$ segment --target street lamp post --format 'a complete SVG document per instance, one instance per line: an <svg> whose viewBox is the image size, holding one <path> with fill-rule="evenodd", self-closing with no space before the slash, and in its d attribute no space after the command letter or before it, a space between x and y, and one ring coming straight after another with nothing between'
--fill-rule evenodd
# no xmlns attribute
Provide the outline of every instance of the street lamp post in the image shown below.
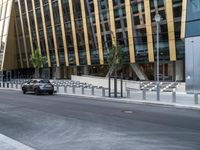
<svg viewBox="0 0 200 150"><path fill-rule="evenodd" d="M155 17L155 19L157 27L157 101L160 101L160 88L159 73L159 62L160 64L159 59L159 25L160 27L161 16L158 14L156 14Z"/></svg>

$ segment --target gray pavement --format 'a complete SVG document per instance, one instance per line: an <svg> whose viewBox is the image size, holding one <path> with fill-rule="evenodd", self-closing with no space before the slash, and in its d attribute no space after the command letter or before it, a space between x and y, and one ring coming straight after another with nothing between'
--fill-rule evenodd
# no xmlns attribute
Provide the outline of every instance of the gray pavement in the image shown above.
<svg viewBox="0 0 200 150"><path fill-rule="evenodd" d="M177 109L170 107L161 107L149 105L142 105L114 102L92 98L65 96L59 95L51 96L45 95L37 96L30 94L24 95L18 91L0 90L0 133L38 150L200 150L200 111L196 110Z"/></svg>

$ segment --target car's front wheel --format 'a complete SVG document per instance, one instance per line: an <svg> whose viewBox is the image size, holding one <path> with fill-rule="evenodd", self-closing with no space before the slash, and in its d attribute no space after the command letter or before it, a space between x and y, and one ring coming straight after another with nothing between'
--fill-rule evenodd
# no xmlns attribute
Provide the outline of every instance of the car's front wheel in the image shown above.
<svg viewBox="0 0 200 150"><path fill-rule="evenodd" d="M22 90L24 95L25 93L26 95L26 89L24 88Z"/></svg>
<svg viewBox="0 0 200 150"><path fill-rule="evenodd" d="M53 95L53 91L51 91L50 90L49 95Z"/></svg>
<svg viewBox="0 0 200 150"><path fill-rule="evenodd" d="M39 95L40 93L39 89L37 87L34 91L36 95Z"/></svg>

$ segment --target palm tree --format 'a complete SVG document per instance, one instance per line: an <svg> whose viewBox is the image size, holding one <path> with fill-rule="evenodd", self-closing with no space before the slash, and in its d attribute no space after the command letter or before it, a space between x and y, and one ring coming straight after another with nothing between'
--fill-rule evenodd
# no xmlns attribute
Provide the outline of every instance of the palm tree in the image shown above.
<svg viewBox="0 0 200 150"><path fill-rule="evenodd" d="M32 54L30 59L32 64L35 69L35 78L39 78L40 76L39 70L42 66L43 68L43 66L46 62L46 57L42 56L39 51L40 50L36 49L33 54Z"/></svg>
<svg viewBox="0 0 200 150"><path fill-rule="evenodd" d="M117 97L117 79L118 71L122 69L123 63L122 50L122 46L121 46L117 44L115 46L114 44L108 53L107 62L108 60L109 70L109 76L113 74L114 72L114 96Z"/></svg>

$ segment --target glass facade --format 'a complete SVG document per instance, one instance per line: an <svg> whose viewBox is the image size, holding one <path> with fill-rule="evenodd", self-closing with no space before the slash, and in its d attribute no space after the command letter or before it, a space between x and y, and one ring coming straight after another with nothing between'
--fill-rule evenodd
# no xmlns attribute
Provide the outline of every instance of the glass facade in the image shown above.
<svg viewBox="0 0 200 150"><path fill-rule="evenodd" d="M186 37L189 37L200 36L200 24L199 26L200 22L200 1L198 0L187 0L187 14L186 23L187 21L186 26Z"/></svg>
<svg viewBox="0 0 200 150"><path fill-rule="evenodd" d="M18 48L17 60L21 67L28 68L32 67L29 61L31 53L36 49L40 49L42 55L48 58L48 62L44 67L59 67L90 66L106 66L108 53L113 43L117 42L122 48L122 52L124 65L128 65L131 63L135 63L143 65L146 64L147 69L149 64L153 64L156 60L156 31L156 25L154 17L158 12L162 18L159 29L160 39L160 59L161 63L169 63L178 60L184 60L184 51L185 47L184 42L181 38L181 26L182 8L183 0L95 0L14 0L1 0L0 5L0 15L1 19L0 30L1 44L1 52L5 43L6 33L6 28L5 24L10 20L6 20L13 5L15 12L16 25L17 30ZM188 36L200 34L200 27L195 24L200 24L200 4L199 0L188 0L186 35ZM189 30L195 26L196 30Z"/></svg>

